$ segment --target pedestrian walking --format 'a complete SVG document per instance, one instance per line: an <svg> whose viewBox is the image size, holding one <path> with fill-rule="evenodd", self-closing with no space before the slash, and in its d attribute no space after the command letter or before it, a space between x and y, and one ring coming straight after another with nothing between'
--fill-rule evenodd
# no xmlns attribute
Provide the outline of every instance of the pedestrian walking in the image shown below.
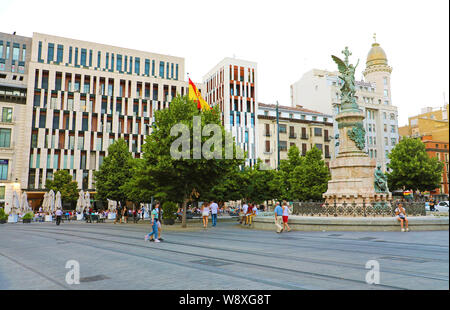
<svg viewBox="0 0 450 310"><path fill-rule="evenodd" d="M209 202L204 202L202 205L201 209L203 221L203 225L206 230L208 223L208 219L210 211Z"/></svg>
<svg viewBox="0 0 450 310"><path fill-rule="evenodd" d="M125 205L123 208L122 214L122 218L123 222L128 223L128 211Z"/></svg>
<svg viewBox="0 0 450 310"><path fill-rule="evenodd" d="M288 232L291 231L291 230L288 224L288 219L290 211L286 201L285 202L284 200L282 209L283 209L282 215L283 223L283 230L286 230L286 228Z"/></svg>
<svg viewBox="0 0 450 310"><path fill-rule="evenodd" d="M160 242L158 238L158 225L159 207L159 203L157 203L155 207L151 212L151 216L152 232L146 235L145 237L145 241L149 240L150 238L150 241L159 242Z"/></svg>
<svg viewBox="0 0 450 310"><path fill-rule="evenodd" d="M241 210L242 217L241 219L241 223L240 221L241 225L243 222L245 226L247 223L247 215L248 207L247 203L244 202L244 203Z"/></svg>
<svg viewBox="0 0 450 310"><path fill-rule="evenodd" d="M402 203L399 203L396 209L395 208L395 213L397 216L397 220L400 221L401 225L401 231L404 232L405 232L404 223L405 223L407 233L409 230L408 225L408 221L406 217L406 212L404 208Z"/></svg>
<svg viewBox="0 0 450 310"><path fill-rule="evenodd" d="M120 202L119 203L116 209L116 217L114 223L115 225L117 221L118 222L121 223L122 221L122 208Z"/></svg>
<svg viewBox="0 0 450 310"><path fill-rule="evenodd" d="M57 209L55 213L56 217L56 225L58 225L59 226L61 222L62 214L63 214L62 210L58 209L58 211Z"/></svg>
<svg viewBox="0 0 450 310"><path fill-rule="evenodd" d="M283 231L283 227L281 226L282 220L282 216L283 212L282 207L281 207L279 202L278 201L274 210L275 220L276 229L277 233L281 233Z"/></svg>
<svg viewBox="0 0 450 310"><path fill-rule="evenodd" d="M215 227L217 223L218 209L219 208L217 203L213 201L211 204L210 208L211 208L212 225L214 227Z"/></svg>

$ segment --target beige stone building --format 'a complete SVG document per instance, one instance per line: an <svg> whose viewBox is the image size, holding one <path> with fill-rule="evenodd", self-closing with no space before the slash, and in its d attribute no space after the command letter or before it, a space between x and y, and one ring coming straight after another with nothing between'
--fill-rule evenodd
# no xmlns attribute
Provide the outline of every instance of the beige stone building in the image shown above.
<svg viewBox="0 0 450 310"><path fill-rule="evenodd" d="M66 169L78 183L80 189L95 191L93 172L99 168L110 144L117 139L122 138L127 142L134 157L140 157L145 135L149 134L155 111L168 107L170 102L177 94L184 95L188 93L188 84L184 79L185 70L184 58L164 55L37 33L30 40L28 74L23 81L27 87L25 111L20 118L24 125L23 144L18 152L24 156L20 170L20 187L27 190L31 199L40 199L47 179L51 179L57 170ZM203 84L198 84L199 89L203 88Z"/></svg>
<svg viewBox="0 0 450 310"><path fill-rule="evenodd" d="M27 110L26 106L28 62L30 57L31 39L26 37L10 34L0 33L0 208L11 204L14 190L19 196L21 193L21 188L26 188L28 160L26 153L26 143L29 139L29 135L26 131L26 120Z"/></svg>
<svg viewBox="0 0 450 310"><path fill-rule="evenodd" d="M388 64L387 55L376 41L372 46L366 58L366 66L363 72L364 80L356 81L356 95L358 104L365 114L364 126L366 131L366 145L365 152L385 169L389 160L387 156L391 150L398 142L398 114L397 107L392 104L390 76L393 69ZM291 85L291 96L292 106L301 105L306 108L335 116L339 113L340 105L340 93L341 81L339 77L339 72L314 69L305 73L300 80ZM337 123L334 121L334 134L338 133ZM339 152L338 145L335 152Z"/></svg>
<svg viewBox="0 0 450 310"><path fill-rule="evenodd" d="M333 116L304 108L300 106L293 107L287 106L278 106L279 120L279 136L280 160L287 159L288 149L295 144L299 149L301 155L305 155L307 151L314 147L322 151L323 159L328 164L334 153L334 140L332 136L333 130ZM278 164L277 139L276 105L259 103L258 106L258 124L257 128L258 156L263 162L272 168L276 168Z"/></svg>

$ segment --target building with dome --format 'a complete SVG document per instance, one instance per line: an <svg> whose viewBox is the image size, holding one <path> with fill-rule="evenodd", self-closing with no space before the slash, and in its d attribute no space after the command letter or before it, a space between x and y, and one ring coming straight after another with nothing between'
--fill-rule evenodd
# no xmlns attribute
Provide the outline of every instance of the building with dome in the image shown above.
<svg viewBox="0 0 450 310"><path fill-rule="evenodd" d="M356 82L356 92L357 102L360 108L365 114L364 124L366 132L366 145L365 150L370 158L374 158L384 171L387 171L388 155L391 150L399 141L398 126L398 114L397 107L392 104L390 79L392 68L388 64L387 55L379 43L374 42L368 53L362 79ZM340 92L341 82L338 71L332 71L313 69L304 74L301 79L291 85L291 106L299 106L326 114L333 115L333 119L340 111ZM339 153L339 146L335 146L334 158ZM337 124L334 120L334 134L338 133Z"/></svg>

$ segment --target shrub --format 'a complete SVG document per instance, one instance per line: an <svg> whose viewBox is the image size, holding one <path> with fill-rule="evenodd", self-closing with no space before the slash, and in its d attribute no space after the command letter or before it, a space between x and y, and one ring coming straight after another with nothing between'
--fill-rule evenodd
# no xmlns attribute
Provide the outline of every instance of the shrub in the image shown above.
<svg viewBox="0 0 450 310"><path fill-rule="evenodd" d="M33 212L29 212L25 214L22 219L33 219L34 217L34 216Z"/></svg>
<svg viewBox="0 0 450 310"><path fill-rule="evenodd" d="M0 220L7 220L8 218L8 216L5 212L3 208L0 208Z"/></svg>
<svg viewBox="0 0 450 310"><path fill-rule="evenodd" d="M162 208L163 214L164 219L176 219L177 216L176 213L178 209L177 204L173 202L169 201L167 201L162 204Z"/></svg>

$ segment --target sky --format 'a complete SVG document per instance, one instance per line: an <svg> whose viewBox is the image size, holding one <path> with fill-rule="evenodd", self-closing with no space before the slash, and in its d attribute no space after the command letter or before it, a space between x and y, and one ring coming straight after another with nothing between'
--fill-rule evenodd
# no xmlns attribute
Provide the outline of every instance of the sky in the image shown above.
<svg viewBox="0 0 450 310"><path fill-rule="evenodd" d="M373 41L373 33L377 34L377 41L386 52L389 65L393 67L391 78L391 103L399 108L399 126L406 125L409 116L418 115L423 107L440 107L449 97L449 0L418 1L414 0L379 0L375 1L331 0L276 1L254 0L179 0L115 1L84 0L70 1L37 0L25 1L1 0L0 5L0 32L13 33L30 37L36 32L180 57L185 58L185 69L193 81L202 82L205 74L225 57L233 57L258 62L258 102L273 103L277 101L282 105L290 105L290 85L299 80L304 73L314 68L334 71L338 69L329 55L338 55L347 45L352 53L350 61L354 63L360 60L356 75L357 80L361 79L367 55Z"/></svg>

